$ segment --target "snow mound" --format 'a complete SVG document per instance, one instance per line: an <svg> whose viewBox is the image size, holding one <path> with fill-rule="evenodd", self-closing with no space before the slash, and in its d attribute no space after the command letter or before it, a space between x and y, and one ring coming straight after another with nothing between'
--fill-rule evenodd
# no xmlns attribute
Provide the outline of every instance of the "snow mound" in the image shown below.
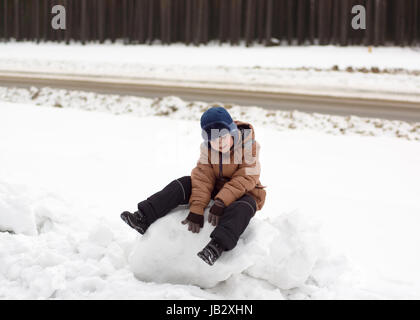
<svg viewBox="0 0 420 320"><path fill-rule="evenodd" d="M34 214L27 197L21 188L3 183L0 183L0 231L7 231L17 233L22 233L28 235L36 235L37 233L35 218Z"/></svg>
<svg viewBox="0 0 420 320"><path fill-rule="evenodd" d="M139 237L129 257L129 263L132 270L138 279L150 282L195 285L204 288L211 288L228 279L242 274L264 280L281 289L289 289L303 285L309 278L317 261L322 258L324 250L319 237L318 226L307 222L303 215L297 212L286 213L276 217L263 219L257 215L253 218L234 249L224 253L220 259L212 266L207 265L196 254L209 242L209 236L214 227L207 222L198 234L190 233L181 222L189 212L182 210L175 210L174 212L158 220L150 227L145 235Z"/></svg>
<svg viewBox="0 0 420 320"><path fill-rule="evenodd" d="M52 194L48 193L38 193L33 190L29 190L24 186L12 184L0 181L0 232L9 232L17 234L22 234L30 236L35 236L40 233L50 231L54 223L62 219L55 213L59 212L62 214L66 211L66 207L59 198Z"/></svg>
<svg viewBox="0 0 420 320"><path fill-rule="evenodd" d="M270 283L282 289L291 289L303 285L310 276L317 261L323 258L327 253L321 242L318 225L298 212L290 212L265 221L260 221L251 232L248 241L255 244L256 248L255 251L265 250L264 254L259 254L254 264L247 271L248 274L257 278L264 279Z"/></svg>

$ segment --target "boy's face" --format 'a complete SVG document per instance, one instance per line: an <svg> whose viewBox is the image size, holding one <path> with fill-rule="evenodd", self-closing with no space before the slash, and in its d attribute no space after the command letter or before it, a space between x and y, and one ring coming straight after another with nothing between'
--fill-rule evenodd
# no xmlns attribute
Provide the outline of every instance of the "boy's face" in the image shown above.
<svg viewBox="0 0 420 320"><path fill-rule="evenodd" d="M226 135L210 141L211 146L212 148L221 152L224 153L229 151L233 143L233 139L231 135L230 134L226 134Z"/></svg>

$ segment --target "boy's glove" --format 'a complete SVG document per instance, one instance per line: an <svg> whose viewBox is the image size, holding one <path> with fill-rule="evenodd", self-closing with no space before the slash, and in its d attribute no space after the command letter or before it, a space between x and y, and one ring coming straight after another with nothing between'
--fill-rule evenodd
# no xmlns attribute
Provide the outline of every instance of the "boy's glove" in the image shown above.
<svg viewBox="0 0 420 320"><path fill-rule="evenodd" d="M199 232L201 227L203 227L204 221L204 216L199 214L196 214L192 212L190 212L186 219L185 219L180 223L185 224L189 223L188 224L188 230L194 232L192 233L197 233Z"/></svg>
<svg viewBox="0 0 420 320"><path fill-rule="evenodd" d="M220 216L222 215L225 207L224 203L220 199L216 199L214 202L213 206L211 207L209 211L208 222L215 226L218 224Z"/></svg>

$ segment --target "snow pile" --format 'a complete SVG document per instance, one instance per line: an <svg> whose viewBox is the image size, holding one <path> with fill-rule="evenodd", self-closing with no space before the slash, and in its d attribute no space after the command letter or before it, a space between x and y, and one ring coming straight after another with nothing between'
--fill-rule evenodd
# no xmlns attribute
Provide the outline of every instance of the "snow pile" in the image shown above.
<svg viewBox="0 0 420 320"><path fill-rule="evenodd" d="M130 297L129 293L118 292L118 288L130 279L135 287L136 280L127 269L126 254L124 244L115 241L115 237L110 225L101 219L93 218L88 216L77 220L75 211L87 211L75 209L74 205L65 202L57 194L33 189L0 181L0 298L16 299L77 298L93 296L102 294L102 297ZM87 224L87 228L82 227Z"/></svg>
<svg viewBox="0 0 420 320"><path fill-rule="evenodd" d="M196 101L192 102L185 101L177 97L170 96L163 98L149 98L103 94L73 90L31 87L27 89L0 87L0 99L9 102L31 104L42 106L50 106L60 108L68 108L106 112L118 115L123 114L131 114L139 117L154 116L167 117L171 119L190 120L199 120L201 115L208 107L208 103ZM420 141L420 123L408 123L404 121L369 118L354 116L338 116L313 113L314 114L296 111L267 110L259 107L250 107L225 105L234 118L244 121L249 121L255 125L261 125L273 127L281 131L294 130L308 130L322 132L335 135L388 136L410 140Z"/></svg>
<svg viewBox="0 0 420 320"><path fill-rule="evenodd" d="M257 138L261 145L262 181L267 186L270 199L256 216L233 251L224 255L210 270L216 270L214 274L207 272L209 267L195 255L207 242L212 227L208 225L198 234L193 234L180 222L187 215L187 210L176 211L155 223L143 237L124 223L119 216L122 210L133 210L138 202L163 187L171 180L189 173L197 160L201 140L198 121L175 119L187 113L188 107L179 108L167 117L135 117L127 115L115 116L111 113L85 112L78 109L36 107L32 104L1 102L0 107L0 206L2 229L12 232L0 232L0 298L13 299L223 299L418 298L420 294L420 259L418 182L420 178L420 146L418 142L386 137L341 136L302 130L278 130L275 126L256 124ZM251 116L261 122L258 108L250 108ZM178 100L173 98L165 101L165 106L173 106ZM203 272L205 280L192 277ZM245 109L231 107L237 113ZM149 150L149 157L144 157L144 150ZM193 110L190 116L194 119L197 115Z"/></svg>
<svg viewBox="0 0 420 320"><path fill-rule="evenodd" d="M122 281L117 280L124 277L130 278L130 274L123 269L126 265L125 254L121 246L114 242L106 244L102 240L96 241L90 237L83 235L63 224L55 227L53 231L34 237L0 233L0 298L16 299L79 298L88 298L100 294L109 297L114 293L114 297L124 298L124 296L115 292L115 287L122 286ZM103 225L91 230L90 234L109 233L109 229L105 233ZM136 280L131 277L134 285Z"/></svg>
<svg viewBox="0 0 420 320"><path fill-rule="evenodd" d="M197 234L188 231L186 226L180 223L188 213L187 211L177 211L171 213L165 217L158 220L149 228L143 237L139 237L133 250L129 258L130 265L137 278L143 281L163 283L184 284L197 285L204 288L209 288L215 286L218 282L226 280L233 274L240 273L252 264L252 260L250 260L252 253L248 253L242 240L235 249L227 253L213 266L209 266L196 255L210 240L209 236L213 228L209 223L205 223L203 229Z"/></svg>
<svg viewBox="0 0 420 320"><path fill-rule="evenodd" d="M214 227L206 222L199 234L188 232L180 222L189 213L184 210L178 210L160 219L151 226L144 236L139 236L135 246L129 257L130 266L138 279L151 282L195 285L205 288L211 288L232 277L242 274L266 281L275 287L285 290L303 286L311 275L315 265L325 253L319 237L318 228L306 221L303 215L297 212L283 214L271 219L264 220L258 217L253 218L234 249L223 253L222 257L212 266L208 265L198 257L197 253L208 243L210 234Z"/></svg>
<svg viewBox="0 0 420 320"><path fill-rule="evenodd" d="M54 222L62 220L56 212L66 212L65 205L59 198L52 194L29 191L25 186L7 183L0 180L0 231L4 231L32 236L38 235L41 232L46 232L50 230ZM45 207L48 201L49 208Z"/></svg>
<svg viewBox="0 0 420 320"><path fill-rule="evenodd" d="M6 231L31 235L36 235L37 233L35 218L33 210L28 202L27 194L24 193L22 189L14 187L4 183L0 183L0 231Z"/></svg>
<svg viewBox="0 0 420 320"><path fill-rule="evenodd" d="M271 218L254 217L234 250L224 253L215 265L210 267L195 254L209 242L209 236L214 227L207 223L199 234L193 234L180 222L189 211L179 209L159 220L149 228L147 233L133 241L122 240L123 230L132 237L136 233L121 222L116 225L97 217L83 217L83 222L73 213L82 209L63 203L56 194L38 192L23 187L2 182L0 186L1 194L1 230L11 232L0 232L0 298L32 299L37 298L153 298L161 298L166 294L175 298L187 298L194 289L176 291L176 285L196 286L208 291L196 293L190 297L215 298L246 298L275 299L294 298L289 289L298 290L297 298L307 298L303 291L316 275L319 263L326 259L324 247L320 239L318 226L312 223L313 219L296 212L287 213ZM329 278L333 278L328 285L335 284L342 270L329 262ZM168 293L164 293L167 289L156 287L154 292L147 293L144 287L145 283L161 286L174 286ZM250 287L259 289L253 293Z"/></svg>
<svg viewBox="0 0 420 320"><path fill-rule="evenodd" d="M254 265L247 270L248 274L257 278L264 279L276 286L282 289L290 289L303 286L312 274L314 266L321 258L325 258L326 250L322 243L319 232L319 226L310 218L296 211L267 219L257 224L251 236L248 240L251 244L255 241L263 254L256 255Z"/></svg>

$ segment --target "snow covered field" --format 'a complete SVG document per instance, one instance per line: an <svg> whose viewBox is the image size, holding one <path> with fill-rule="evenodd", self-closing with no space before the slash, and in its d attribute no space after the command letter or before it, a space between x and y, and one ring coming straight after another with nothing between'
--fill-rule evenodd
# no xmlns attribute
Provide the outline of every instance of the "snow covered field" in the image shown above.
<svg viewBox="0 0 420 320"><path fill-rule="evenodd" d="M61 108L70 108L94 111L109 112L117 115L124 114L133 114L141 117L150 116L164 116L173 119L193 120L199 121L201 115L209 103L197 101L186 101L174 96L153 99L141 97L119 95L101 94L90 92L74 90L32 87L28 89L8 87L0 87L0 101L29 104L40 106L51 106ZM367 118L355 116L342 116L300 112L295 110L290 111L268 110L257 107L247 107L223 104L234 117L257 124L281 130L313 130L335 135L385 136L420 141L420 123L409 123L397 120L389 120L374 118Z"/></svg>
<svg viewBox="0 0 420 320"><path fill-rule="evenodd" d="M94 44L83 45L75 43L70 46L54 43L43 44L25 43L0 43L0 72L11 71L35 72L45 74L59 74L110 77L115 79L128 78L198 87L216 87L275 92L322 94L340 96L382 98L412 101L420 101L420 48L374 48L370 51L365 47L306 46L292 47L262 47L258 46L247 48L243 46L213 45L195 47L178 44L169 46L155 45L151 46L145 45L126 46L117 43L104 45Z"/></svg>
<svg viewBox="0 0 420 320"><path fill-rule="evenodd" d="M350 121L372 134L363 134L348 130L339 130L344 118L319 117L303 114L283 113L268 116L259 109L234 107L230 110L236 119L254 120L257 138L261 145L262 183L268 186L266 206L255 217L235 250L221 258L214 267L207 267L196 255L196 250L206 242L212 227L207 224L200 234L192 234L179 222L188 213L187 208L180 208L151 227L143 238L119 219L120 211L135 209L137 203L175 178L189 174L198 159L200 105L184 105L174 98L159 103L150 99L138 100L129 97L116 102L96 94L79 95L63 91L58 92L47 91L1 91L0 104L0 244L0 298L52 298L181 299L194 298L238 299L420 298L420 200L420 143L415 138L403 139L394 133L404 127L405 123L379 122L392 127L388 131L357 118ZM91 102L92 112L83 111L86 100ZM331 121L338 123L338 128L330 125ZM155 102L156 109L146 108ZM142 100L145 108L138 108Z"/></svg>

